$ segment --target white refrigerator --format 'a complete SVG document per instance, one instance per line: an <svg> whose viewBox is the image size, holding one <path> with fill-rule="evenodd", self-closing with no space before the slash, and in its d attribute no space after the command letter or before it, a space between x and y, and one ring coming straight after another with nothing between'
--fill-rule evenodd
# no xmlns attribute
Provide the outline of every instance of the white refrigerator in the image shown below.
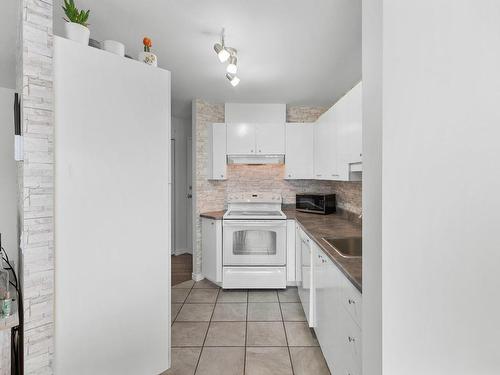
<svg viewBox="0 0 500 375"><path fill-rule="evenodd" d="M54 42L55 144L47 146L55 149L55 374L132 374L158 375L170 366L170 265L171 243L170 165L171 81L170 72L57 37Z"/></svg>

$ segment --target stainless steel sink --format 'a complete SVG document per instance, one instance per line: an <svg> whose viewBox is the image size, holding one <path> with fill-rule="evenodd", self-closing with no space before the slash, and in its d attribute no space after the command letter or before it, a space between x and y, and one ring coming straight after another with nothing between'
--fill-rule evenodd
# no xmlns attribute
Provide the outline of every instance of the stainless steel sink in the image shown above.
<svg viewBox="0 0 500 375"><path fill-rule="evenodd" d="M348 237L346 238L323 238L323 240L329 244L338 254L345 258L358 258L362 256L362 237Z"/></svg>

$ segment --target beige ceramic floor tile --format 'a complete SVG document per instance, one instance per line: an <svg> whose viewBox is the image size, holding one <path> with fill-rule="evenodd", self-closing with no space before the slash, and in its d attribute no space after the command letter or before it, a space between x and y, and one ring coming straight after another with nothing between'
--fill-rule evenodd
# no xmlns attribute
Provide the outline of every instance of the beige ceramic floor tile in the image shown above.
<svg viewBox="0 0 500 375"><path fill-rule="evenodd" d="M182 304L172 304L171 313L171 322L173 323L180 310L182 306Z"/></svg>
<svg viewBox="0 0 500 375"><path fill-rule="evenodd" d="M318 342L312 333L307 323L308 322L285 322L285 328L289 347L296 346L319 346Z"/></svg>
<svg viewBox="0 0 500 375"><path fill-rule="evenodd" d="M286 290L282 290L278 291L278 295L280 302L300 302L300 300L298 294L297 288L291 287L293 288L287 288Z"/></svg>
<svg viewBox="0 0 500 375"><path fill-rule="evenodd" d="M284 347L247 347L246 354L246 368L245 375L293 375L288 349L289 348Z"/></svg>
<svg viewBox="0 0 500 375"><path fill-rule="evenodd" d="M215 307L214 313L211 321L246 321L247 311L247 303L217 303Z"/></svg>
<svg viewBox="0 0 500 375"><path fill-rule="evenodd" d="M167 371L160 375L194 375L200 354L202 348L172 348L171 355L172 353L172 367Z"/></svg>
<svg viewBox="0 0 500 375"><path fill-rule="evenodd" d="M248 321L282 321L282 317L280 309L279 303L248 303Z"/></svg>
<svg viewBox="0 0 500 375"><path fill-rule="evenodd" d="M175 321L210 321L215 304L184 304L177 317Z"/></svg>
<svg viewBox="0 0 500 375"><path fill-rule="evenodd" d="M193 287L194 283L194 281L193 280L190 280L183 282L176 285L171 288L178 289L191 289Z"/></svg>
<svg viewBox="0 0 500 375"><path fill-rule="evenodd" d="M281 303L281 308L283 316L283 320L286 321L306 321L306 317L304 313L303 308L301 303Z"/></svg>
<svg viewBox="0 0 500 375"><path fill-rule="evenodd" d="M190 289L172 289L171 298L171 302L174 303L184 303L184 302L190 291Z"/></svg>
<svg viewBox="0 0 500 375"><path fill-rule="evenodd" d="M330 375L330 372L324 358L320 348L318 347L291 347L290 350L291 358L295 375Z"/></svg>
<svg viewBox="0 0 500 375"><path fill-rule="evenodd" d="M247 322L247 346L287 346L287 343L284 328L282 322Z"/></svg>
<svg viewBox="0 0 500 375"><path fill-rule="evenodd" d="M204 279L200 281L195 283L193 287L193 288L198 289L220 289L218 288L220 287L206 279Z"/></svg>
<svg viewBox="0 0 500 375"><path fill-rule="evenodd" d="M171 334L172 338L172 347L195 347L202 346L207 332L209 323L207 322L175 322L172 326L172 330Z"/></svg>
<svg viewBox="0 0 500 375"><path fill-rule="evenodd" d="M196 375L244 375L245 347L204 347L201 355L196 373Z"/></svg>
<svg viewBox="0 0 500 375"><path fill-rule="evenodd" d="M216 346L220 347L229 346L245 346L246 328L246 322L211 322L209 328L206 340L205 342L205 346Z"/></svg>
<svg viewBox="0 0 500 375"><path fill-rule="evenodd" d="M247 302L247 296L248 294L246 290L245 291L237 290L222 290L219 292L218 299L218 303L243 303Z"/></svg>
<svg viewBox="0 0 500 375"><path fill-rule="evenodd" d="M186 303L215 303L217 298L218 293L218 289L191 289L187 299L186 298Z"/></svg>
<svg viewBox="0 0 500 375"><path fill-rule="evenodd" d="M278 299L276 290L253 290L249 291L249 296L248 301L251 302L278 302Z"/></svg>

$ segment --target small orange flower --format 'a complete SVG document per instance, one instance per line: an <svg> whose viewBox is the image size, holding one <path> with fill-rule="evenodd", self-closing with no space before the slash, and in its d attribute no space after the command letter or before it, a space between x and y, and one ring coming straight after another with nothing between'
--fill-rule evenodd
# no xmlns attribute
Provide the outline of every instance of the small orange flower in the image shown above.
<svg viewBox="0 0 500 375"><path fill-rule="evenodd" d="M151 48L152 46L152 42L150 38L146 37L144 37L143 42L144 46Z"/></svg>

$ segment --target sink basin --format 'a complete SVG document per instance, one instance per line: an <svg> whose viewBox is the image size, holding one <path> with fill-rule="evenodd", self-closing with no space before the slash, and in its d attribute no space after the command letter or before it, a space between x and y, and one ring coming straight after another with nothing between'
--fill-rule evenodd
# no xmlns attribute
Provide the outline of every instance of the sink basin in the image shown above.
<svg viewBox="0 0 500 375"><path fill-rule="evenodd" d="M338 254L345 258L358 258L362 256L362 237L348 237L346 238L323 238L323 240L329 244Z"/></svg>

